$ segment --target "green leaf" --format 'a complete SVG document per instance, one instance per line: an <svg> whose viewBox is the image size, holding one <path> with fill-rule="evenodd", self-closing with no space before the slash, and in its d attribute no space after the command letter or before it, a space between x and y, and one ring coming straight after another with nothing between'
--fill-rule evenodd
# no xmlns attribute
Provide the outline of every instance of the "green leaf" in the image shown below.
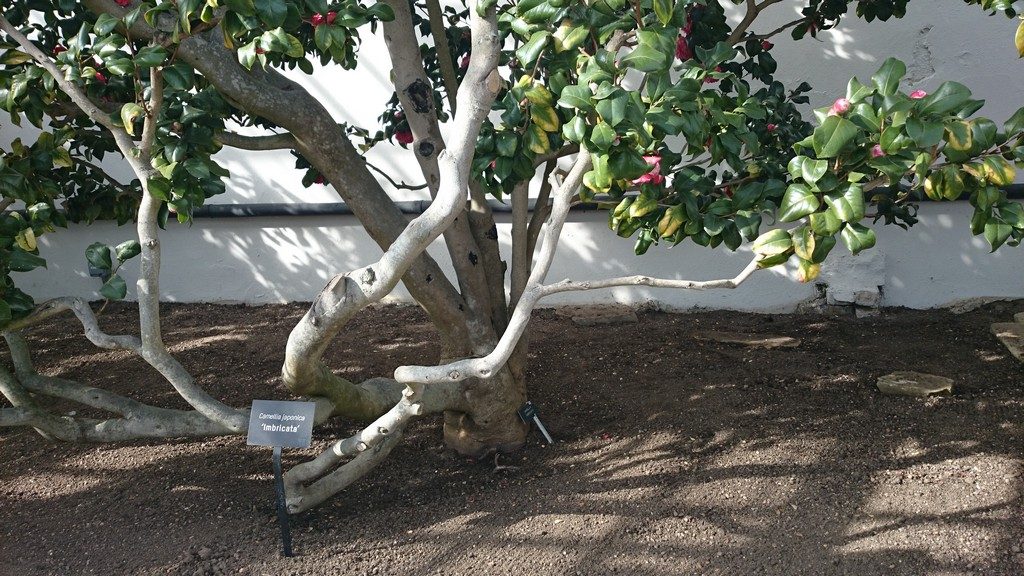
<svg viewBox="0 0 1024 576"><path fill-rule="evenodd" d="M27 272L39 267L46 267L46 262L43 258L14 246L10 250L8 266L11 271L20 272Z"/></svg>
<svg viewBox="0 0 1024 576"><path fill-rule="evenodd" d="M1002 124L1002 129L1006 130L1008 136L1012 136L1018 132L1024 131L1024 108L1020 108L1003 126Z"/></svg>
<svg viewBox="0 0 1024 576"><path fill-rule="evenodd" d="M672 19L675 6L674 0L653 0L653 6L656 16L663 26L668 26Z"/></svg>
<svg viewBox="0 0 1024 576"><path fill-rule="evenodd" d="M856 78L852 78L849 82L847 88L846 97L854 106L872 93L874 89L864 85Z"/></svg>
<svg viewBox="0 0 1024 576"><path fill-rule="evenodd" d="M167 56L166 50L159 46L146 46L138 51L134 60L136 68L149 68L158 66L164 62Z"/></svg>
<svg viewBox="0 0 1024 576"><path fill-rule="evenodd" d="M98 36L105 36L111 33L118 23L119 19L107 13L101 13L97 18L93 28L94 33Z"/></svg>
<svg viewBox="0 0 1024 576"><path fill-rule="evenodd" d="M571 85L565 87L562 91L558 101L558 105L564 108L575 108L587 112L594 109L591 100L593 95L589 87L585 86Z"/></svg>
<svg viewBox="0 0 1024 576"><path fill-rule="evenodd" d="M88 263L97 268L104 270L111 270L112 264L110 249L108 246L100 242L96 242L88 246L86 250L86 256Z"/></svg>
<svg viewBox="0 0 1024 576"><path fill-rule="evenodd" d="M840 193L830 193L825 196L825 201L832 209L837 217L846 222L857 222L864 218L865 214L865 203L861 186L854 184L850 184Z"/></svg>
<svg viewBox="0 0 1024 576"><path fill-rule="evenodd" d="M594 145L596 150L601 151L606 151L613 143L616 137L615 130L604 121L600 121L592 128L590 139Z"/></svg>
<svg viewBox="0 0 1024 576"><path fill-rule="evenodd" d="M857 136L859 130L855 124L839 116L830 116L814 131L812 141L816 155L820 158L831 158L837 156L842 149Z"/></svg>
<svg viewBox="0 0 1024 576"><path fill-rule="evenodd" d="M788 231L783 229L773 229L759 236L752 244L753 253L768 257L786 253L793 248L793 241Z"/></svg>
<svg viewBox="0 0 1024 576"><path fill-rule="evenodd" d="M999 248L1009 237L1013 230L1012 226L996 220L989 220L984 227L984 237L991 247L993 252Z"/></svg>
<svg viewBox="0 0 1024 576"><path fill-rule="evenodd" d="M917 118L909 118L906 125L907 133L917 146L923 148L929 148L938 144L942 139L944 128L943 124L939 122L927 122Z"/></svg>
<svg viewBox="0 0 1024 576"><path fill-rule="evenodd" d="M658 72L666 69L670 66L673 56L660 51L652 45L644 44L640 44L629 54L622 58L621 63L625 66L630 67L643 72Z"/></svg>
<svg viewBox="0 0 1024 576"><path fill-rule="evenodd" d="M528 41L516 51L516 56L522 66L526 67L530 66L539 58L541 53L547 45L551 38L551 33L545 30L541 30L533 33Z"/></svg>
<svg viewBox="0 0 1024 576"><path fill-rule="evenodd" d="M816 211L820 206L820 202L815 193L810 190L807 186L800 184L791 184L787 189L783 197L779 210L779 220L782 222L793 222Z"/></svg>
<svg viewBox="0 0 1024 576"><path fill-rule="evenodd" d="M282 0L254 0L253 3L257 16L270 28L276 28L282 26L285 22L287 15L287 4Z"/></svg>
<svg viewBox="0 0 1024 576"><path fill-rule="evenodd" d="M637 178L651 170L651 166L646 162L640 154L631 147L618 146L613 151L609 159L609 168L614 179L627 180L632 180Z"/></svg>
<svg viewBox="0 0 1024 576"><path fill-rule="evenodd" d="M626 108L629 101L629 96L623 91L619 91L615 96L601 100L597 104L596 109L601 118L611 126L617 126L625 117Z"/></svg>
<svg viewBox="0 0 1024 576"><path fill-rule="evenodd" d="M825 174L828 169L828 160L813 160L809 158L805 158L801 167L801 176L806 183L813 185L819 181Z"/></svg>
<svg viewBox="0 0 1024 576"><path fill-rule="evenodd" d="M114 250L117 260L122 263L136 256L141 253L141 244L136 240L128 240L117 245Z"/></svg>
<svg viewBox="0 0 1024 576"><path fill-rule="evenodd" d="M880 69L872 76L872 80L875 86L881 95L886 96L894 94L898 89L901 81L906 72L906 65L900 60L890 57L885 61Z"/></svg>
<svg viewBox="0 0 1024 576"><path fill-rule="evenodd" d="M557 53L573 50L582 44L589 37L590 29L587 25L575 25L567 19L554 33L552 37L554 50Z"/></svg>
<svg viewBox="0 0 1024 576"><path fill-rule="evenodd" d="M145 111L142 107L135 103L127 103L122 106L120 116L126 132L130 135L134 135L134 123L137 118L145 113Z"/></svg>
<svg viewBox="0 0 1024 576"><path fill-rule="evenodd" d="M955 111L969 100L971 96L971 91L965 86L956 82L944 82L937 90L923 99L921 111L923 114L934 115L943 115Z"/></svg>
<svg viewBox="0 0 1024 576"><path fill-rule="evenodd" d="M842 231L841 236L846 246L852 254L856 254L875 245L876 241L876 237L873 230L863 225L855 223L850 223Z"/></svg>
<svg viewBox="0 0 1024 576"><path fill-rule="evenodd" d="M127 286L123 278L116 274L114 274L99 288L99 293L105 298L109 300L121 300L126 296L127 290Z"/></svg>
<svg viewBox="0 0 1024 576"><path fill-rule="evenodd" d="M828 235L826 236L815 236L815 245L810 260L815 263L822 263L837 243L837 241L834 236Z"/></svg>

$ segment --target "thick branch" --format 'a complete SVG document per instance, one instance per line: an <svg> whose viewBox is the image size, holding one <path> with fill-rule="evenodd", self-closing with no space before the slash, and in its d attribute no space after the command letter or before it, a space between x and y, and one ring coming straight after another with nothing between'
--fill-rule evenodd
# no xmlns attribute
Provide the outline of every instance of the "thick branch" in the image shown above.
<svg viewBox="0 0 1024 576"><path fill-rule="evenodd" d="M443 19L443 14L438 0L427 0L427 8L431 35L434 41L435 49L451 112L454 116L456 109L456 101L458 89L458 85L446 32L446 28Z"/></svg>
<svg viewBox="0 0 1024 576"><path fill-rule="evenodd" d="M286 150L293 149L297 146L296 138L290 133L273 134L258 136L247 136L227 131L223 131L215 135L215 139L222 145L245 150L254 151Z"/></svg>
<svg viewBox="0 0 1024 576"><path fill-rule="evenodd" d="M414 404L402 401L356 435L336 442L313 460L293 467L284 475L287 508L290 513L299 513L317 505L363 476L383 460L398 443L406 427L418 413ZM336 466L346 458L354 458L341 466Z"/></svg>

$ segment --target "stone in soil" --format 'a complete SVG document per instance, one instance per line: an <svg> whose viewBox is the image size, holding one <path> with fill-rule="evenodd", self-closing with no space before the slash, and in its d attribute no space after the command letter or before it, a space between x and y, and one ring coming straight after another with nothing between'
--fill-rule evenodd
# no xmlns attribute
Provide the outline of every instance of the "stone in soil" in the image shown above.
<svg viewBox="0 0 1024 576"><path fill-rule="evenodd" d="M953 380L943 376L907 371L897 371L878 378L876 385L881 393L889 395L895 395L923 397L941 393L951 393L953 388Z"/></svg>
<svg viewBox="0 0 1024 576"><path fill-rule="evenodd" d="M695 336L697 339L729 344L736 344L753 348L763 348L767 349L780 348L793 348L798 347L802 342L798 339L786 336L751 334L713 331L709 331Z"/></svg>
<svg viewBox="0 0 1024 576"><path fill-rule="evenodd" d="M1015 358L1024 362L1024 324L1018 323L995 323L991 325L992 333L1002 342Z"/></svg>

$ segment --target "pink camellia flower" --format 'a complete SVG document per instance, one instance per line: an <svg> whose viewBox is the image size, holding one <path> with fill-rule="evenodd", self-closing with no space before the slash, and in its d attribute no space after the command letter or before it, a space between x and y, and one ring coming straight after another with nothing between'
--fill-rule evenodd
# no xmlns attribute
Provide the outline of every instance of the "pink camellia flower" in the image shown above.
<svg viewBox="0 0 1024 576"><path fill-rule="evenodd" d="M685 24L682 30L683 35L687 36L691 34L693 27L693 21L689 14L687 14L687 19Z"/></svg>
<svg viewBox="0 0 1024 576"><path fill-rule="evenodd" d="M632 184L646 184L646 183L658 185L664 182L664 177L660 172L660 155L647 155L643 157L644 161L651 167L648 172L633 180Z"/></svg>
<svg viewBox="0 0 1024 576"><path fill-rule="evenodd" d="M685 35L680 35L677 40L675 54L677 59L684 61L691 59L693 56L693 52L686 39Z"/></svg>
<svg viewBox="0 0 1024 576"><path fill-rule="evenodd" d="M62 53L67 51L67 48L62 45L56 45L52 50L52 52L53 56L57 56Z"/></svg>
<svg viewBox="0 0 1024 576"><path fill-rule="evenodd" d="M329 11L326 16L325 20L328 25L332 25L337 17L337 13L334 11Z"/></svg>
<svg viewBox="0 0 1024 576"><path fill-rule="evenodd" d="M767 40L763 40L761 46L764 51L768 51L772 49L774 46L774 44Z"/></svg>
<svg viewBox="0 0 1024 576"><path fill-rule="evenodd" d="M131 4L131 0L115 0L115 1L119 6L123 7L127 7Z"/></svg>
<svg viewBox="0 0 1024 576"><path fill-rule="evenodd" d="M311 17L310 22L312 26L317 27L323 24L325 20L324 16L318 13L314 13Z"/></svg>
<svg viewBox="0 0 1024 576"><path fill-rule="evenodd" d="M466 54L462 59L460 63L460 68L463 70L469 69L468 68L470 61L470 55Z"/></svg>
<svg viewBox="0 0 1024 576"><path fill-rule="evenodd" d="M835 113L832 115L845 115L851 109L851 104L849 100L845 98L838 98L834 103L831 108L830 112Z"/></svg>
<svg viewBox="0 0 1024 576"><path fill-rule="evenodd" d="M909 94L910 99L922 99L929 95L925 90L915 90Z"/></svg>
<svg viewBox="0 0 1024 576"><path fill-rule="evenodd" d="M398 143L403 145L407 145L413 142L414 138L412 132L409 130L403 130L395 133L395 138Z"/></svg>
<svg viewBox="0 0 1024 576"><path fill-rule="evenodd" d="M98 83L106 85L108 81L104 74L98 71L97 71L94 77L94 78Z"/></svg>
<svg viewBox="0 0 1024 576"><path fill-rule="evenodd" d="M775 124L770 123L766 125L766 130L770 133L771 133L777 130L777 125Z"/></svg>
<svg viewBox="0 0 1024 576"><path fill-rule="evenodd" d="M871 157L876 158L887 156L880 145L881 144L877 144L872 147L871 152Z"/></svg>

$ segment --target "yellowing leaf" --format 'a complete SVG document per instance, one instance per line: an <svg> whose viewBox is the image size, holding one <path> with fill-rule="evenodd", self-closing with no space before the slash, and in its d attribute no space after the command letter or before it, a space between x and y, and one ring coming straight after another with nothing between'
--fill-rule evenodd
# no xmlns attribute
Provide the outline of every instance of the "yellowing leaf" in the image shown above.
<svg viewBox="0 0 1024 576"><path fill-rule="evenodd" d="M37 246L35 234L32 228L24 229L16 235L15 240L19 247L28 252L36 251L35 250Z"/></svg>
<svg viewBox="0 0 1024 576"><path fill-rule="evenodd" d="M1015 42L1019 55L1019 57L1024 58L1024 21L1023 19L1017 30L1015 37Z"/></svg>

